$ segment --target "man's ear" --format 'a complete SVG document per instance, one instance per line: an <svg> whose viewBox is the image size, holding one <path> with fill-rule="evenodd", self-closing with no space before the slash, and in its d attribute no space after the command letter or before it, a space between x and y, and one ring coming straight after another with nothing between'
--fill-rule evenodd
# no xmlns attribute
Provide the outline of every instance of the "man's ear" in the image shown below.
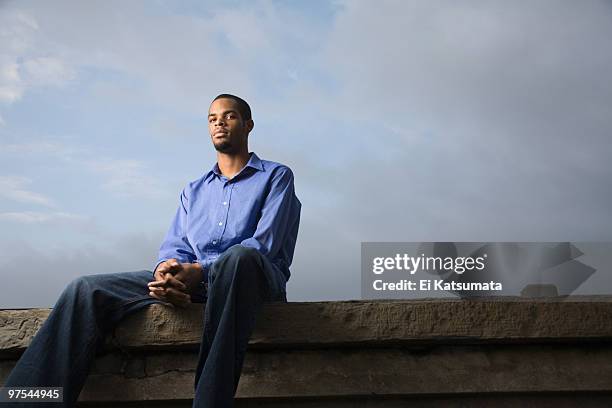
<svg viewBox="0 0 612 408"><path fill-rule="evenodd" d="M250 119L246 121L247 133L250 133L254 127L254 121L251 119Z"/></svg>

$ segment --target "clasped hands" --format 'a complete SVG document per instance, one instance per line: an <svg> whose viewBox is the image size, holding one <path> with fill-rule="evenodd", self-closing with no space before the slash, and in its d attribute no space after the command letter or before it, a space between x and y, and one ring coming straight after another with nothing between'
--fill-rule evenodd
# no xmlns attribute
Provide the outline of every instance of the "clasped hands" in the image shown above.
<svg viewBox="0 0 612 408"><path fill-rule="evenodd" d="M191 303L191 298L190 294L200 287L200 283L202 278L202 268L200 264L196 263L180 263L175 259L170 259L159 264L154 273L154 281L148 283L149 293L150 296L173 305L184 307Z"/></svg>

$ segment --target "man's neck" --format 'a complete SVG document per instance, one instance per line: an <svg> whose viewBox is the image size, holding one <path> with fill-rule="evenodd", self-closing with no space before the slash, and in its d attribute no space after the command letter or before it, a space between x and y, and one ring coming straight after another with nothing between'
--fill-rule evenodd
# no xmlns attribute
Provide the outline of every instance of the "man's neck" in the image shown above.
<svg viewBox="0 0 612 408"><path fill-rule="evenodd" d="M245 150L238 153L233 154L229 154L217 152L217 160L219 169L222 174L229 179L233 178L242 168L246 165L250 158L248 151L249 150Z"/></svg>

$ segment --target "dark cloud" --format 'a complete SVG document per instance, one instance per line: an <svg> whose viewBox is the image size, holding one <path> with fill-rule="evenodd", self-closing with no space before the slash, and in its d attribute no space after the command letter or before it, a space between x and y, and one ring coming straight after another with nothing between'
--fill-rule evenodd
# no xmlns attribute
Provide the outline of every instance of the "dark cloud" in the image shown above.
<svg viewBox="0 0 612 408"><path fill-rule="evenodd" d="M608 143L612 128L612 82L608 80L612 59L612 51L605 40L612 35L612 8L606 2L542 2L528 7L520 2L379 2L375 8L368 2L346 2L319 62L340 81L339 94L316 100L322 112L314 123L337 120L335 129L358 125L349 132L334 132L332 126L314 129L308 155L325 155L331 171L323 175L312 167L316 160L291 157L313 202L330 195L336 204L331 208L317 208L316 219L326 220L328 244L358 250L360 241L521 241L612 240L612 186L612 169L607 165L612 157L612 144ZM307 271L317 282L331 275L348 286L358 272L354 253L346 249L326 259L319 274ZM595 277L596 285L585 284L586 292L604 293L612 290L612 283ZM309 253L318 247L308 237L301 242L301 250Z"/></svg>

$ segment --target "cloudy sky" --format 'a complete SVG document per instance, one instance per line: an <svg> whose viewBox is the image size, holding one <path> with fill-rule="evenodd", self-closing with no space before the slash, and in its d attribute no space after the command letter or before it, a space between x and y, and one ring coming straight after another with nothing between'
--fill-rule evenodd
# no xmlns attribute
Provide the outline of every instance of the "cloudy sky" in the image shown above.
<svg viewBox="0 0 612 408"><path fill-rule="evenodd" d="M256 127L250 137L250 149L263 158L282 162L294 169L297 194L303 204L300 233L288 288L289 301L355 299L360 298L360 242L367 241L612 241L612 46L612 2L608 1L308 1L209 1L177 2L159 1L0 1L0 257L0 307L49 307L69 280L84 274L151 269L184 185L210 169L216 158L207 133L206 112L211 99L223 91L238 94L251 103ZM609 271L599 271L581 287L582 293L610 293Z"/></svg>

